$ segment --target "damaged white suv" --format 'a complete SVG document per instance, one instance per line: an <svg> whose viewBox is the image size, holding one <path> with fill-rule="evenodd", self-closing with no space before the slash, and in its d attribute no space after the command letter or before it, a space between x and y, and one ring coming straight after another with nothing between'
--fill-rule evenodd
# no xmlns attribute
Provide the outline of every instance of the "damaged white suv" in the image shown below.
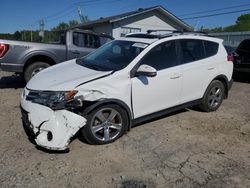
<svg viewBox="0 0 250 188"><path fill-rule="evenodd" d="M28 83L21 96L21 108L24 127L38 145L48 149L63 150L67 148L72 137L78 132L88 142L92 144L105 144L113 142L120 137L134 125L138 123L173 111L182 108L197 105L204 111L215 111L221 104L223 99L227 98L229 89L231 88L233 65L225 50L221 39L194 33L173 33L164 35L140 34L131 35L108 43L85 57L59 64L42 71L33 77Z"/></svg>

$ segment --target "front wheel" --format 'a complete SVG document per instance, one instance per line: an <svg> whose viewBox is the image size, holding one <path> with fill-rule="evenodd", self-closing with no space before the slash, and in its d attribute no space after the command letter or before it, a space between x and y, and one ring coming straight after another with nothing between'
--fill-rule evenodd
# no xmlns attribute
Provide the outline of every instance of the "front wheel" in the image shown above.
<svg viewBox="0 0 250 188"><path fill-rule="evenodd" d="M221 81L217 80L215 80L211 82L211 83L208 87L202 100L200 106L199 104L200 109L201 109L207 112L216 111L220 106L224 98L225 93L225 89L224 85Z"/></svg>
<svg viewBox="0 0 250 188"><path fill-rule="evenodd" d="M128 128L129 121L128 116L125 110L119 106L114 104L107 104L109 105L104 105L93 110L88 116L87 124L82 128L80 132L83 137L91 144L107 144L113 142L123 135L127 130Z"/></svg>

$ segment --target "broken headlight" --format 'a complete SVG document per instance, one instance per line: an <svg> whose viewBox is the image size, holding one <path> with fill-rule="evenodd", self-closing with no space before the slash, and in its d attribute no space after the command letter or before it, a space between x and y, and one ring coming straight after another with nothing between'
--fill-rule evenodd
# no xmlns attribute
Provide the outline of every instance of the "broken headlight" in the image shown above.
<svg viewBox="0 0 250 188"><path fill-rule="evenodd" d="M30 91L26 98L26 100L39 104L50 107L52 109L60 109L65 108L65 105L73 100L74 96L76 95L77 91Z"/></svg>

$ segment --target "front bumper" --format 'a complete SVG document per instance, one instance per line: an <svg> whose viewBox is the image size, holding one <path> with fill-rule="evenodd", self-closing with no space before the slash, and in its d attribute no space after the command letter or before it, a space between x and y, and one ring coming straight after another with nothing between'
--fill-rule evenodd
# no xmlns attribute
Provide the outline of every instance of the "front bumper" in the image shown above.
<svg viewBox="0 0 250 188"><path fill-rule="evenodd" d="M26 130L31 134L27 135L35 140L36 144L47 149L54 150L66 150L71 138L75 135L77 131L85 125L87 120L83 117L79 115L69 111L65 110L60 110L54 111L48 107L33 103L25 100L25 96L22 96L21 101L21 108L23 124Z"/></svg>

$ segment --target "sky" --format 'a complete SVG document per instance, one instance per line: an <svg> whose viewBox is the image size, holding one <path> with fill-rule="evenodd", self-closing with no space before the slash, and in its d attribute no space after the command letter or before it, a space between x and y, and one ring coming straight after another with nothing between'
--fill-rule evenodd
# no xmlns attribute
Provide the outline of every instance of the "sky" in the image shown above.
<svg viewBox="0 0 250 188"><path fill-rule="evenodd" d="M153 6L160 5L181 19L227 12L241 11L244 10L246 11L211 17L188 19L182 20L193 27L199 28L201 27L206 28L223 27L234 24L236 20L241 14L250 13L250 0L0 0L0 9L1 13L0 20L0 33L13 33L18 30L28 29L29 30L39 30L39 20L44 19L45 25L45 29L50 29L62 22L67 22L74 19L79 21L79 17L77 11L77 7L80 6L83 15L88 16L90 20L94 20L100 18L114 15L130 11L136 10L139 8L147 8ZM222 9L219 11L213 11L218 9ZM193 14L198 12L200 14Z"/></svg>

